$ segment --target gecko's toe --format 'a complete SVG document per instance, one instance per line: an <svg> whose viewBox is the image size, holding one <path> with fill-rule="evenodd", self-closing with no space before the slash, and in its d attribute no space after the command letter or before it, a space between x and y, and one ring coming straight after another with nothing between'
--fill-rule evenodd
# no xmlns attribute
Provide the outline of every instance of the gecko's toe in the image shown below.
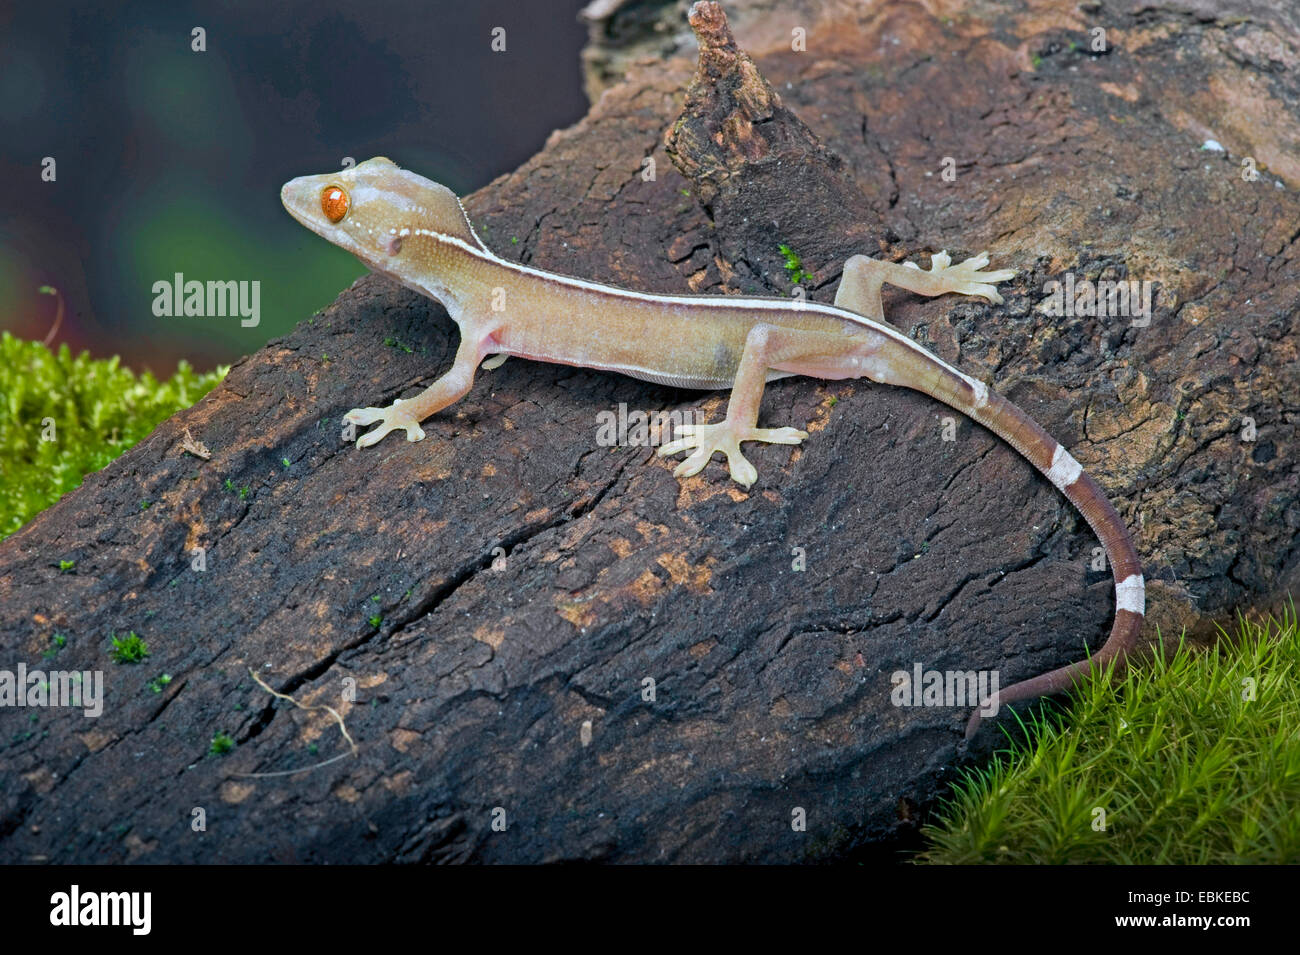
<svg viewBox="0 0 1300 955"><path fill-rule="evenodd" d="M663 445L658 449L657 454L660 458L674 455L693 448L696 446L696 442L692 440L679 439L667 443Z"/></svg>
<svg viewBox="0 0 1300 955"><path fill-rule="evenodd" d="M737 447L732 450L727 450L726 453L729 471L732 479L747 489L752 486L758 477L756 469L743 455Z"/></svg>
<svg viewBox="0 0 1300 955"><path fill-rule="evenodd" d="M768 443L796 445L808 437L808 432L791 427L784 427L775 429L752 429L746 439Z"/></svg>
<svg viewBox="0 0 1300 955"><path fill-rule="evenodd" d="M385 415L385 409L374 407L366 407L368 408L353 409L345 414L344 420L352 424L362 426L382 421Z"/></svg>
<svg viewBox="0 0 1300 955"><path fill-rule="evenodd" d="M712 455L712 449L706 449L700 448L680 463L674 470L674 477L681 478L691 477L697 474L705 467Z"/></svg>
<svg viewBox="0 0 1300 955"><path fill-rule="evenodd" d="M377 443L394 428L390 425L381 425L356 440L356 447L359 449L369 447Z"/></svg>
<svg viewBox="0 0 1300 955"><path fill-rule="evenodd" d="M699 447L700 437L696 425L678 425L673 428L672 434L674 439L663 444L658 450L657 454L661 457L669 456Z"/></svg>

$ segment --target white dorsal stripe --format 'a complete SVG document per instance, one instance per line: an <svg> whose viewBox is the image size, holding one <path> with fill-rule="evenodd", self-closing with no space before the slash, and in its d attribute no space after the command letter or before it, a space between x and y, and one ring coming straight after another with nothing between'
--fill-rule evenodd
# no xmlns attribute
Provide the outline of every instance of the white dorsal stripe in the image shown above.
<svg viewBox="0 0 1300 955"><path fill-rule="evenodd" d="M1082 466L1058 443L1054 452L1050 467L1046 475L1053 485L1063 492L1079 478L1082 472Z"/></svg>
<svg viewBox="0 0 1300 955"><path fill-rule="evenodd" d="M453 193L465 225L478 248L484 251L488 251L486 246L482 241L473 227L472 222L460 198Z"/></svg>
<svg viewBox="0 0 1300 955"><path fill-rule="evenodd" d="M426 229L416 229L414 233L448 243L474 256L520 273L601 294L642 301L651 301L672 305L783 311L799 309L833 317L869 328L937 364L969 385L975 395L975 407L982 407L987 403L988 389L985 384L965 374L895 329L852 311L824 304L804 301L798 304L780 299L717 295L678 296L633 291L537 269L502 259L483 246L470 225L471 231L480 246L474 246L455 236Z"/></svg>
<svg viewBox="0 0 1300 955"><path fill-rule="evenodd" d="M1144 616L1145 610L1145 594L1144 579L1141 574L1134 574L1121 581L1116 583L1116 610L1127 610Z"/></svg>

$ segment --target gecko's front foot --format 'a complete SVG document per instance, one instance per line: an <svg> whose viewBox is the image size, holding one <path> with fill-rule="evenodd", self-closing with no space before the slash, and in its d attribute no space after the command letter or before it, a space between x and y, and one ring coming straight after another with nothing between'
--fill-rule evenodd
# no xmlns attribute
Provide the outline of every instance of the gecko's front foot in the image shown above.
<svg viewBox="0 0 1300 955"><path fill-rule="evenodd" d="M981 271L990 262L986 251L955 265L951 264L951 258L945 251L932 255L929 273L938 278L948 292L983 297L994 304L1001 304L1003 300L993 283L1009 280L1015 276L1015 270L1007 269L985 272ZM905 267L921 270L914 262L904 262Z"/></svg>
<svg viewBox="0 0 1300 955"><path fill-rule="evenodd" d="M757 478L756 470L740 451L739 444L743 441L757 441L782 444L798 444L808 436L807 432L790 427L773 429L751 428L739 428L725 421L719 424L705 425L682 425L675 429L677 439L661 447L658 456L668 456L687 450L694 449L693 453L679 464L673 473L677 477L690 477L702 470L717 450L726 455L731 477L746 488L750 487Z"/></svg>
<svg viewBox="0 0 1300 955"><path fill-rule="evenodd" d="M412 401L399 399L386 408L371 407L351 410L344 416L344 420L354 425L363 426L378 423L377 427L357 439L356 444L357 448L364 448L375 444L392 431L404 428L408 442L420 441L426 436L418 422L408 409Z"/></svg>

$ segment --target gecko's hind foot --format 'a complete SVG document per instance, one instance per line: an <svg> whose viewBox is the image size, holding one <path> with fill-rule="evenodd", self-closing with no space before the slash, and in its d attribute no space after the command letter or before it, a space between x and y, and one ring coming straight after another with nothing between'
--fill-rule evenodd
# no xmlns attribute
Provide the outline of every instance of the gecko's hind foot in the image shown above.
<svg viewBox="0 0 1300 955"><path fill-rule="evenodd" d="M743 441L756 441L781 444L798 444L808 436L807 432L790 427L773 429L753 428L736 428L725 421L719 424L705 425L682 425L675 429L676 439L661 447L658 456L667 456L693 449L693 453L679 464L673 474L679 478L693 476L703 469L715 452L722 452L726 456L731 477L746 488L750 487L757 478L756 470L740 451L739 444Z"/></svg>
<svg viewBox="0 0 1300 955"><path fill-rule="evenodd" d="M956 265L951 264L951 258L945 251L932 255L930 273L935 276L945 285L948 292L983 297L994 304L1001 304L1003 300L993 283L1009 280L1015 276L1015 270L1005 269L988 272L981 271L989 264L988 252L983 252ZM915 263L905 262L904 266L920 270Z"/></svg>
<svg viewBox="0 0 1300 955"><path fill-rule="evenodd" d="M422 440L425 434L414 416L404 407L411 403L400 399L385 408L370 407L350 410L343 419L353 425L362 426L373 424L380 425L358 438L356 442L356 448L364 448L375 444L392 431L399 429L405 430L407 440L411 442Z"/></svg>

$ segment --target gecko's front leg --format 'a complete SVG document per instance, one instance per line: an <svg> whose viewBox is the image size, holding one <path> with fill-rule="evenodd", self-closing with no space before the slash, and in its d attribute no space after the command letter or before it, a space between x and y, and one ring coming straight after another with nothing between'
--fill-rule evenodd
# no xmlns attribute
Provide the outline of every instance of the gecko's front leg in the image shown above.
<svg viewBox="0 0 1300 955"><path fill-rule="evenodd" d="M742 441L755 441L784 444L799 444L808 433L792 427L765 429L755 427L768 371L799 360L833 359L844 353L845 341L842 337L766 324L757 324L748 334L733 386L725 420L719 424L682 426L675 430L681 437L661 447L657 454L666 456L689 450L694 452L673 471L676 477L689 477L702 470L716 451L725 454L732 478L747 488L757 479L757 471L739 450Z"/></svg>
<svg viewBox="0 0 1300 955"><path fill-rule="evenodd" d="M375 424L379 425L356 440L356 447L363 448L375 444L393 430L404 429L408 441L415 442L426 436L419 422L462 398L472 387L476 370L482 358L501 347L494 341L495 327L476 327L467 323L461 325L461 340L452 366L443 376L414 398L397 400L385 408L373 407L353 409L344 416L345 421L360 426Z"/></svg>

